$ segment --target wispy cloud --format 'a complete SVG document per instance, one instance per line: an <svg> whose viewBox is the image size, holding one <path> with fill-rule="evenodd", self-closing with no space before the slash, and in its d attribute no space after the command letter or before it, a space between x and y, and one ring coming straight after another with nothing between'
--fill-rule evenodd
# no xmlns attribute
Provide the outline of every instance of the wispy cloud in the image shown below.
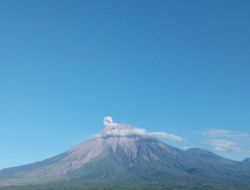
<svg viewBox="0 0 250 190"><path fill-rule="evenodd" d="M164 132L147 132L147 135L151 136L155 138L164 138L176 141L183 141L183 138L180 137L175 135Z"/></svg>
<svg viewBox="0 0 250 190"><path fill-rule="evenodd" d="M250 151L242 150L237 143L229 140L221 139L211 139L204 141L203 144L206 144L211 146L214 147L214 150L220 152L231 152L246 153L250 153Z"/></svg>
<svg viewBox="0 0 250 190"><path fill-rule="evenodd" d="M248 140L250 136L246 133L241 133L233 131L221 129L207 129L207 130L196 132L194 133L199 134L209 137L208 138L208 139L202 142L202 143L213 147L215 151L222 152L229 152L246 153L250 153L250 151L246 150L240 147L245 143L241 143Z"/></svg>
<svg viewBox="0 0 250 190"><path fill-rule="evenodd" d="M228 130L218 129L207 129L209 130L199 131L201 132L196 132L196 134L199 134L206 135L212 138L217 137L231 137L233 138L236 137L234 138L238 137L236 138L241 137L249 137L249 135L245 133L240 133Z"/></svg>

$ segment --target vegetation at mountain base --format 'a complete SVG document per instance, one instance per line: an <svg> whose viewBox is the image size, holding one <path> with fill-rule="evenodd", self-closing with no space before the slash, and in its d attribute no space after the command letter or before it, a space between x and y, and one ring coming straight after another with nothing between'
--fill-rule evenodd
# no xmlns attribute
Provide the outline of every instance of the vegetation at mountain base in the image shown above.
<svg viewBox="0 0 250 190"><path fill-rule="evenodd" d="M153 182L142 182L138 183L134 182L135 183L123 182L116 182L112 181L108 182L94 181L93 182L81 183L82 182L70 184L66 183L56 183L44 185L35 185L23 186L1 187L0 189L3 190L159 190L215 190L250 190L250 184L244 183L239 184L235 184L229 181L228 182L224 181L219 183L208 182L210 183L198 181L196 182L188 181L176 181L163 183Z"/></svg>

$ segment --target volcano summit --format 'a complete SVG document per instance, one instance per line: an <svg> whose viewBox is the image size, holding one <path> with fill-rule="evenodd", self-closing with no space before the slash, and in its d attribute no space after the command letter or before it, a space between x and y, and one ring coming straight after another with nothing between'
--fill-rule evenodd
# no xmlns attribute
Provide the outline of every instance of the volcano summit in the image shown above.
<svg viewBox="0 0 250 190"><path fill-rule="evenodd" d="M215 183L220 185L225 183L225 182L239 186L241 185L241 189L247 185L244 184L250 184L250 166L248 161L237 162L227 159L214 154L204 149L194 148L184 151L166 144L154 138L159 137L167 138L178 141L183 141L183 139L175 135L162 132L148 132L144 129L137 128L129 125L113 123L112 117L105 117L104 122L105 128L97 134L67 151L59 155L40 162L13 168L4 169L0 171L0 187L28 185L41 184L39 185L54 184L68 186L79 184L83 187L93 187L92 184L108 184L112 186L119 184L150 184L152 187L157 184L157 186L166 187L171 183L199 184L204 183L208 184Z"/></svg>

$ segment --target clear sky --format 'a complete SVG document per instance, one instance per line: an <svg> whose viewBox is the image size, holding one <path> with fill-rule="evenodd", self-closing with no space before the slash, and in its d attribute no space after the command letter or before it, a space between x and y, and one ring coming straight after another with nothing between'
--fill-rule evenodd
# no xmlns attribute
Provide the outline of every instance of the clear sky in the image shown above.
<svg viewBox="0 0 250 190"><path fill-rule="evenodd" d="M250 0L212 0L208 1L188 0L125 0L121 1L113 0L42 0L0 0L0 169L38 161L59 154L103 129L103 116L112 116L115 123L126 123L151 132L164 132L176 135L184 139L182 142L165 139L160 140L179 148L188 147L201 147L231 159L242 160L250 156L250 12Z"/></svg>

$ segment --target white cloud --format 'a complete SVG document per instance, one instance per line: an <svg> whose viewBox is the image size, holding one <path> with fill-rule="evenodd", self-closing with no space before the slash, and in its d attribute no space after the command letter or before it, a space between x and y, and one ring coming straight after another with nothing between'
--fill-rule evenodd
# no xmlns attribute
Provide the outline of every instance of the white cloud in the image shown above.
<svg viewBox="0 0 250 190"><path fill-rule="evenodd" d="M202 149L199 147L194 147L196 146L190 147L185 146L180 149L187 150L193 148L199 148Z"/></svg>
<svg viewBox="0 0 250 190"><path fill-rule="evenodd" d="M106 132L105 134L108 135L126 136L133 135L137 135L148 136L156 138L163 138L172 140L181 142L182 140L183 142L183 138L180 137L175 135L164 132L148 132L144 129L138 128L130 128L132 129L127 129L117 130L115 129L107 131Z"/></svg>
<svg viewBox="0 0 250 190"><path fill-rule="evenodd" d="M245 133L238 133L233 131L220 129L207 129L209 130L205 130L200 132L196 132L196 134L200 134L208 136L212 138L217 137L230 137L234 138L239 137L248 137L250 136Z"/></svg>
<svg viewBox="0 0 250 190"><path fill-rule="evenodd" d="M205 144L213 147L215 151L220 152L227 152L246 153L250 153L250 151L240 148L240 146L244 144L249 138L249 135L245 133L241 133L233 131L221 129L209 129L195 133L198 134L202 134L200 135L208 136L208 140L203 141L203 144Z"/></svg>
<svg viewBox="0 0 250 190"><path fill-rule="evenodd" d="M164 132L147 132L145 129L139 128L134 127L123 124L119 124L113 123L113 121L111 117L105 117L104 120L105 130L106 128L104 135L112 135L121 136L138 135L147 136L157 138L163 138L175 141L179 141L179 142L183 141L183 138L180 137L175 135Z"/></svg>
<svg viewBox="0 0 250 190"><path fill-rule="evenodd" d="M140 135L145 135L147 133L145 129L134 128L118 129L114 128L111 130L109 130L104 133L107 135L116 135L123 136L127 136L135 134Z"/></svg>
<svg viewBox="0 0 250 190"><path fill-rule="evenodd" d="M179 142L183 141L183 138L180 137L175 135L164 132L147 132L147 136L148 135L155 138L164 138L176 141L181 141Z"/></svg>
<svg viewBox="0 0 250 190"><path fill-rule="evenodd" d="M203 144L206 144L211 146L214 147L215 152L216 151L223 152L231 152L246 153L250 153L250 151L243 150L240 148L239 148L237 143L229 140L221 139L210 139L205 141L204 140Z"/></svg>

